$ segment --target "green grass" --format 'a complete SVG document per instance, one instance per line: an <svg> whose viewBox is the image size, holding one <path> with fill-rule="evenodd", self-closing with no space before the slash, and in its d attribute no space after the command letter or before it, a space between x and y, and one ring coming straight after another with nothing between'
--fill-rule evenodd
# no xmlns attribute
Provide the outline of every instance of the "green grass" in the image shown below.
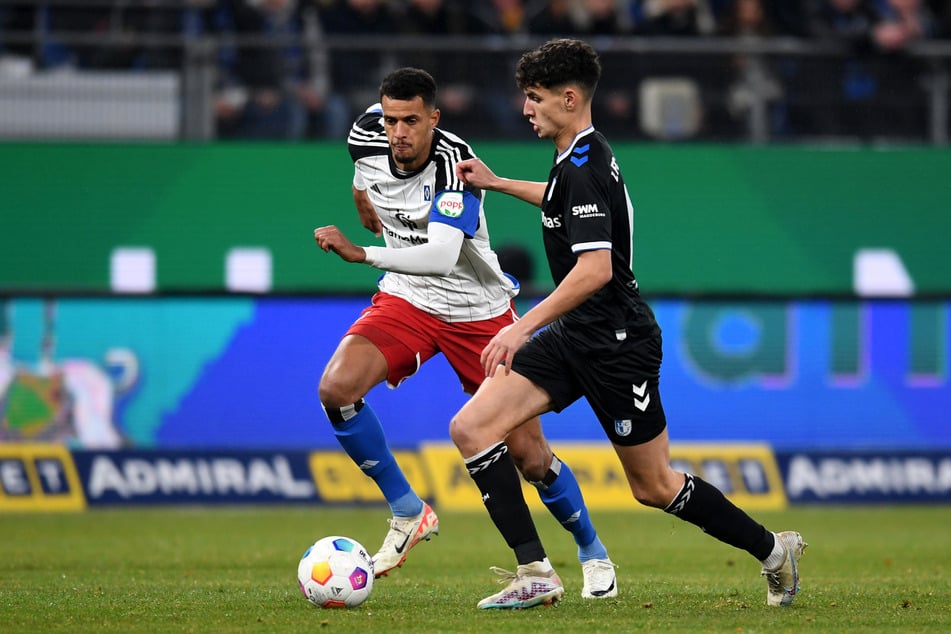
<svg viewBox="0 0 951 634"><path fill-rule="evenodd" d="M802 591L794 607L767 609L758 563L662 512L596 513L593 518L618 568L620 595L616 600L584 601L580 598L581 577L572 540L546 515L537 515L540 532L566 586L566 598L556 607L517 611L479 611L476 600L498 589L488 566L514 567L514 560L485 514L441 514L441 535L415 549L403 568L378 581L368 602L353 610L323 610L310 606L297 590L296 565L301 552L316 538L329 534L347 534L374 550L386 531L385 509L270 508L128 509L67 514L0 514L0 632L314 632L325 628L351 632L596 632L640 630L662 632L951 632L951 507L802 508L755 515L772 529L798 529L811 544L802 561Z"/></svg>

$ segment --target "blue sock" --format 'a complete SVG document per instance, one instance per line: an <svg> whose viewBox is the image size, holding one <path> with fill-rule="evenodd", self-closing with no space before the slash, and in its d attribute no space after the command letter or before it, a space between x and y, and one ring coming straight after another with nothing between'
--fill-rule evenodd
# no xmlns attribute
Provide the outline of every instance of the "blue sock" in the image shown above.
<svg viewBox="0 0 951 634"><path fill-rule="evenodd" d="M567 530L571 532L579 548L579 561L583 562L592 559L606 559L609 555L598 537L586 507L580 487L573 473L567 465L555 457L547 475L542 483L534 483L538 489L540 498L552 514Z"/></svg>
<svg viewBox="0 0 951 634"><path fill-rule="evenodd" d="M351 408L330 409L326 411L332 423L335 436L342 447L354 462L370 477L374 480L388 503L394 516L399 517L407 517L419 514L423 507L423 502L412 489L389 448L381 424L372 408L362 400ZM341 410L346 410L346 414L341 415Z"/></svg>

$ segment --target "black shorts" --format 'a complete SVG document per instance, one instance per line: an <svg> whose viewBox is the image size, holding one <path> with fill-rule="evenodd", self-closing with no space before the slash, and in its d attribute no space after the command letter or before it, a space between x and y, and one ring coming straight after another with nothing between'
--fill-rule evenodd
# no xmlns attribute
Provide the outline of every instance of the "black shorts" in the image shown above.
<svg viewBox="0 0 951 634"><path fill-rule="evenodd" d="M666 428L666 420L659 392L659 374L662 358L662 338L659 332L637 337L628 337L611 348L594 351L578 350L549 328L538 333L517 351L511 369L530 380L549 394L555 412L560 412L583 396L591 406L609 439L616 444L624 446L638 445L653 439Z"/></svg>

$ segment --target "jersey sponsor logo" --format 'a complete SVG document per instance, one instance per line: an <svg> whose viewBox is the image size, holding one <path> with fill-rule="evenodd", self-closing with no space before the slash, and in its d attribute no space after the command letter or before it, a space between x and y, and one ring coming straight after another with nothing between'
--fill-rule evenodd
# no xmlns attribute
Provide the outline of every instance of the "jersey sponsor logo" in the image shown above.
<svg viewBox="0 0 951 634"><path fill-rule="evenodd" d="M438 195L435 204L436 211L442 215L451 218L457 218L462 215L464 208L463 196L461 192L450 191L442 193Z"/></svg>
<svg viewBox="0 0 951 634"><path fill-rule="evenodd" d="M578 218L603 217L605 214L599 210L597 203L587 203L589 204L576 205L572 207L572 216Z"/></svg>
<svg viewBox="0 0 951 634"><path fill-rule="evenodd" d="M408 245L416 245L428 243L428 239L427 237L414 234L406 235L396 232L389 228L384 228L384 230L388 236Z"/></svg>
<svg viewBox="0 0 951 634"><path fill-rule="evenodd" d="M556 216L552 217L545 215L543 211L541 217L543 226L549 229L557 228L562 226L561 216Z"/></svg>
<svg viewBox="0 0 951 634"><path fill-rule="evenodd" d="M394 217L405 227L412 230L418 230L419 228L416 222L407 214L403 211L396 211Z"/></svg>

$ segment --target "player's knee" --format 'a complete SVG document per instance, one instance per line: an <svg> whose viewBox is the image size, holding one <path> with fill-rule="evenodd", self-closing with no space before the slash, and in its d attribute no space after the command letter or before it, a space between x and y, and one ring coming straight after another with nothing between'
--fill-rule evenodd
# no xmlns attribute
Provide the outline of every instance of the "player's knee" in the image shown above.
<svg viewBox="0 0 951 634"><path fill-rule="evenodd" d="M661 509L666 508L679 491L683 483L683 476L668 468L658 473L650 474L643 474L639 477L629 475L628 479L634 498L643 505Z"/></svg>
<svg viewBox="0 0 951 634"><path fill-rule="evenodd" d="M330 407L340 407L354 403L364 396L351 386L340 380L333 373L325 373L321 378L318 387L318 393L320 401L325 408Z"/></svg>
<svg viewBox="0 0 951 634"><path fill-rule="evenodd" d="M450 437L459 450L463 453L463 457L469 457L468 451L477 445L477 440L474 431L474 427L468 423L466 416L461 412L455 415L451 420L449 426L449 431Z"/></svg>
<svg viewBox="0 0 951 634"><path fill-rule="evenodd" d="M658 482L640 480L629 478L629 482L632 493L635 499L640 503L646 506L656 508L663 508L669 503L670 499L666 494L664 487L659 486Z"/></svg>

